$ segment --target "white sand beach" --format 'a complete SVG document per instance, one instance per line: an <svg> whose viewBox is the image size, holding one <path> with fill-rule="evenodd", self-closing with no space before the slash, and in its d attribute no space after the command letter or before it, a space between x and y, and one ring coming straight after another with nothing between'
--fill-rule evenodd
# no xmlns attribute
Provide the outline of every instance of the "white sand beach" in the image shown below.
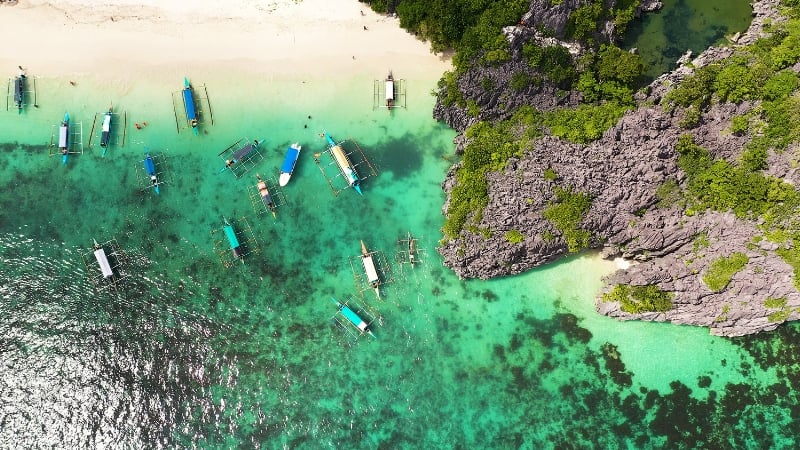
<svg viewBox="0 0 800 450"><path fill-rule="evenodd" d="M400 28L398 19L374 13L365 5L355 0L205 0L179 1L141 0L20 0L16 5L0 4L0 37L6 44L0 56L0 67L11 76L19 64L39 76L74 78L89 76L100 78L174 78L198 71L234 70L239 73L286 77L298 74L318 74L322 77L348 77L358 73L402 70L404 76L439 74L450 68L450 59L430 52L430 46Z"/></svg>

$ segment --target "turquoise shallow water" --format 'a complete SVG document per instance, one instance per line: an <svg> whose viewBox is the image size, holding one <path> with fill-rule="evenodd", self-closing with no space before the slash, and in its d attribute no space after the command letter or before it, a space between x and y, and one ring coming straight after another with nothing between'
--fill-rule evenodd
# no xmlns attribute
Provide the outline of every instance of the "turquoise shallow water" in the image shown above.
<svg viewBox="0 0 800 450"><path fill-rule="evenodd" d="M451 161L453 132L430 119L435 80L408 80L408 109L391 113L371 106L373 76L328 80L222 79L211 74L192 74L195 84L207 84L215 120L197 136L176 132L170 96L182 80L129 82L86 79L71 87L66 79L39 79L39 107L0 118L0 342L1 448L67 447L448 448L648 447L703 444L709 447L790 446L796 434L797 403L791 393L797 387L798 327L791 325L773 334L735 340L710 337L706 330L661 324L622 323L594 314L593 299L611 265L590 255L577 256L521 276L489 281L461 281L442 265L436 251L444 197L439 185ZM247 195L256 178L251 173L241 179L219 171L224 162L216 155L238 138L265 138L263 157L253 171L275 177L287 144L298 140L305 147L276 218L256 215ZM129 117L126 147L113 146L104 158L96 147L62 165L44 146L66 108L83 127L86 142L93 115L111 103ZM334 196L311 155L325 148L317 133L326 128L335 138L357 140L380 174L363 180L364 197L348 189ZM127 257L124 271L129 275L117 292L94 290L83 264L93 238L103 242L114 238ZM224 216L250 225L259 251L246 257L246 262L225 270L214 250ZM351 258L359 254L361 239L385 257L383 300L357 289ZM331 295L373 311L375 338L351 339L333 325ZM169 177L159 196L138 189L136 170L146 146L167 156ZM413 269L396 261L397 241L409 231L419 236L425 262ZM137 132L132 123L149 123Z"/></svg>

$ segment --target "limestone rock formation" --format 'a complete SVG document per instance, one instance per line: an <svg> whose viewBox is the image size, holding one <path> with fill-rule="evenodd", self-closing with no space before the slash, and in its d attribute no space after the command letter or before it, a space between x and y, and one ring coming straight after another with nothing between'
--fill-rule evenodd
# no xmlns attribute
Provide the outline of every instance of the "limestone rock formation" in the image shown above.
<svg viewBox="0 0 800 450"><path fill-rule="evenodd" d="M519 273L562 257L568 250L566 242L543 214L558 187L589 194L593 201L580 226L591 233L591 247L600 248L607 257L623 257L638 262L609 276L608 284L655 285L674 294L673 309L665 313L630 314L622 311L619 304L597 301L598 312L618 318L663 321L709 327L713 334L736 336L774 329L781 321L800 319L800 294L794 286L793 269L775 254L776 246L760 239L756 223L738 218L731 213L709 212L688 216L676 205L661 205L655 191L668 180L683 182L686 177L677 165L675 145L680 135L688 132L716 158L734 161L751 137L730 134L730 118L747 112L757 105L746 102L739 104L718 103L703 113L698 126L688 131L679 125L684 113L679 109L668 111L659 104L669 90L697 68L730 56L733 48L711 48L671 72L660 77L638 95L640 106L627 114L599 140L584 147L550 136L535 141L522 158L510 161L502 173L489 173L489 201L478 227L491 231L490 236L463 231L461 237L444 243L439 249L449 267L463 278L487 278ZM542 86L510 101L505 88L516 70L527 70L518 57L496 69L473 69L458 80L461 91L480 103L482 114L474 118L455 105L437 104L434 115L461 132L476 120L505 118L510 105L529 104L541 110L578 103L575 93L555 95L555 87ZM531 9L522 22L539 29L546 27L562 37L567 16L581 1L565 0L553 8L548 0L531 0ZM715 293L702 280L712 262L735 252L745 252L749 262L724 288ZM754 19L749 29L737 38L738 45L750 43L763 33L764 22L781 20L777 9L779 0L763 0L753 3ZM800 182L791 154L770 155L768 174L796 184ZM510 39L518 49L522 40L537 37L527 28L511 30ZM480 92L485 77L501 88L495 93ZM505 231L521 232L524 242L511 244L505 237ZM442 185L447 193L455 183L453 167ZM640 10L647 11L658 2L645 2ZM703 246L696 244L702 235Z"/></svg>

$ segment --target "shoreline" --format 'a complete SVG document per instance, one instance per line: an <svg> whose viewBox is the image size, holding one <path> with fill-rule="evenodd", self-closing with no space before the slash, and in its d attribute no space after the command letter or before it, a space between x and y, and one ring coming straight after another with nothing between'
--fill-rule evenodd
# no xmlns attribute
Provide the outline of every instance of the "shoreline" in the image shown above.
<svg viewBox="0 0 800 450"><path fill-rule="evenodd" d="M91 75L101 78L163 77L165 73L182 74L208 71L221 65L226 69L258 75L283 77L310 76L341 78L377 71L383 73L394 69L407 78L443 73L452 66L449 56L431 54L429 44L419 40L399 27L398 19L377 14L354 0L277 0L263 6L247 0L234 0L222 6L211 0L200 0L192 3L192 9L176 4L164 5L153 0L106 0L103 5L94 5L88 0L69 0L54 7L52 0L22 0L14 5L2 5L4 14L0 15L0 36L7 42L16 42L0 56L0 64L9 76L16 73L17 66L24 66L31 75L74 78ZM29 34L31 29L36 30L37 39L18 39Z"/></svg>

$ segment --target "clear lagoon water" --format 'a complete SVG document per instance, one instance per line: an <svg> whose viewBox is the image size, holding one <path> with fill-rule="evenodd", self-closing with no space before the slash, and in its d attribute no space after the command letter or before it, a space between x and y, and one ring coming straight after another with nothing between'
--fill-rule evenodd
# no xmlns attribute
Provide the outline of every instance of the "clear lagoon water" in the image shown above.
<svg viewBox="0 0 800 450"><path fill-rule="evenodd" d="M215 123L202 126L199 135L177 131L170 95L181 87L181 78L139 81L38 79L39 105L20 114L3 111L0 121L0 402L1 448L519 448L786 447L794 447L800 410L796 397L800 329L793 324L753 338L731 339L711 337L705 329L649 323L619 322L594 313L594 297L614 265L585 253L519 276L487 281L458 279L437 257L444 197L440 184L451 161L453 131L431 120L435 79L408 80L408 109L373 109L372 83L381 73L352 78L292 80L239 76L234 82L211 72L191 74L196 85L207 84ZM86 143L94 116L112 103L128 120L125 147L115 145L103 156L97 143L64 166L47 152L52 128L68 110L75 123L82 122ZM348 189L335 197L312 156L325 148L320 131L358 142L379 173L363 180L363 197ZM299 141L304 149L276 217L257 215L248 197L256 176L276 177L287 144ZM124 253L126 278L115 292L94 287L91 240L115 241ZM215 251L224 217L250 226L257 251L227 270ZM219 153L241 137L264 138L263 159L241 180L224 171ZM351 338L334 325L333 296L375 313L374 337ZM358 288L360 239L386 258L382 299ZM146 148L166 156L169 176L159 195L142 188L136 174ZM411 231L427 255L416 268L397 262L397 241Z"/></svg>
<svg viewBox="0 0 800 450"><path fill-rule="evenodd" d="M726 44L728 38L739 32L744 32L751 24L752 10L749 0L662 0L663 7L660 11L643 15L642 20L631 23L623 39L626 48L637 48L646 68L645 76L651 80L674 68L677 61L688 50L692 50L693 54L697 55L712 45Z"/></svg>

